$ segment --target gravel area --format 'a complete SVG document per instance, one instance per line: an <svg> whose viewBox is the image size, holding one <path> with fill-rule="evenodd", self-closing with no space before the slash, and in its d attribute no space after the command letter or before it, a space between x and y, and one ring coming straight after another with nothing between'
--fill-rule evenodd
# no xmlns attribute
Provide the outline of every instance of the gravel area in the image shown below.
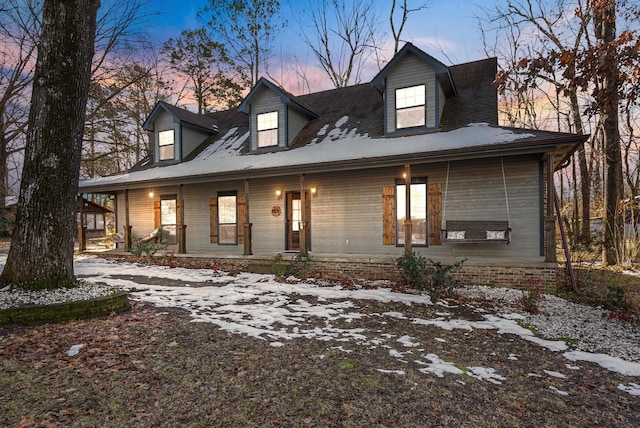
<svg viewBox="0 0 640 428"><path fill-rule="evenodd" d="M545 294L539 306L540 314L532 315L522 311L516 301L523 296L523 291L513 289L482 286L464 287L457 290L459 294L468 298L489 300L497 313L517 312L525 316L524 325L536 330L538 335L544 338L553 340L562 339L576 340L575 349L587 352L601 352L630 361L640 362L640 325L631 323L624 323L609 318L609 311L603 308L573 303L555 296Z"/></svg>
<svg viewBox="0 0 640 428"><path fill-rule="evenodd" d="M117 289L111 286L87 283L82 282L78 287L52 290L33 291L11 290L7 287L0 290L0 309L5 309L19 306L36 305L45 305L75 301L88 300L113 294Z"/></svg>

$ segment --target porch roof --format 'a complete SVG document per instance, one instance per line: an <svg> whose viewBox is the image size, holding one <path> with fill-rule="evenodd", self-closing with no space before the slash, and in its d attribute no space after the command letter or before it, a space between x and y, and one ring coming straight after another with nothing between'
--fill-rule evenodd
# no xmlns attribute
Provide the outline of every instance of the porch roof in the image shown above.
<svg viewBox="0 0 640 428"><path fill-rule="evenodd" d="M84 192L109 192L130 188L139 188L151 185L169 185L248 178L256 178L304 173L325 172L411 164L420 164L472 158L553 152L556 156L556 168L588 137L568 134L489 126L483 123L478 123L450 131L390 138L372 138L367 134L359 134L356 128L341 129L340 125L347 122L348 117L337 119L336 126L319 141L314 141L304 146L271 153L249 154L241 150L250 133L238 134L237 129L232 129L216 142L207 147L191 161L164 167L159 167L107 177L96 178L80 182L80 189Z"/></svg>

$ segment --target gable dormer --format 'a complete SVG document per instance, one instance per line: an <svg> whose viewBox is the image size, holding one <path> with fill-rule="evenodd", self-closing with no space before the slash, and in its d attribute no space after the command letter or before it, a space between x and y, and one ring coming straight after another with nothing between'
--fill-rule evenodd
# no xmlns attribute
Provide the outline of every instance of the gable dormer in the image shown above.
<svg viewBox="0 0 640 428"><path fill-rule="evenodd" d="M249 115L250 138L250 152L269 151L287 148L296 136L306 125L309 121L318 117L318 115L292 95L277 86L265 78L260 78L258 82L244 99L238 109L242 113Z"/></svg>
<svg viewBox="0 0 640 428"><path fill-rule="evenodd" d="M152 134L153 150L153 163L156 164L180 162L185 158L208 137L218 133L218 128L214 121L206 114L197 114L162 101L158 101L141 128Z"/></svg>
<svg viewBox="0 0 640 428"><path fill-rule="evenodd" d="M385 108L384 133L388 135L434 130L440 128L440 122L446 99L455 95L456 90L448 67L442 63L408 42L378 74L371 83L384 97Z"/></svg>

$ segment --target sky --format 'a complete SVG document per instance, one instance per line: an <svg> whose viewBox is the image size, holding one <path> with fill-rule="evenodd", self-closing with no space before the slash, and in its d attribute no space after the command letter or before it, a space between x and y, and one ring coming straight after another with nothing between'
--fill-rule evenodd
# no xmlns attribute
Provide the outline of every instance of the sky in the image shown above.
<svg viewBox="0 0 640 428"><path fill-rule="evenodd" d="M477 60L486 57L475 16L482 15L482 9L491 9L497 2L492 0L478 0L474 2L431 0L429 7L425 10L411 14L403 33L403 39L410 42L447 65L456 64ZM290 75L294 74L289 66L295 57L305 65L309 73L316 72L312 79L312 90L330 89L331 84L328 78L316 69L316 63L307 46L300 39L300 32L297 20L307 0L282 0L282 8L288 22L287 27L274 45L274 56L269 67L270 73L287 87L287 81L291 81L289 89L294 93L299 93ZM157 0L152 3L159 13L149 24L148 30L160 42L179 36L181 30L197 28L200 24L197 18L197 11L208 1L204 0L185 1L167 0ZM388 33L388 50L392 39L389 27L388 15L390 8L390 0L373 0L376 7L375 13L379 14L381 29ZM369 81L376 73L378 69L365 72L362 77L363 81ZM409 4L414 5L421 1L412 0Z"/></svg>

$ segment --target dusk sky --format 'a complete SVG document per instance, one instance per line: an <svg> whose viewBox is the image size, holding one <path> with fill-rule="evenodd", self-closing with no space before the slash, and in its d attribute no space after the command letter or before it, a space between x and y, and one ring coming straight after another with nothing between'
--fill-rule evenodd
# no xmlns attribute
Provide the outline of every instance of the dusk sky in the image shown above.
<svg viewBox="0 0 640 428"><path fill-rule="evenodd" d="M479 0L475 2L433 0L428 9L412 14L403 33L403 39L409 41L446 64L469 62L486 57L475 16L483 14L481 8L492 8L496 1L492 0ZM274 56L268 70L293 92L297 92L295 84L289 64L294 61L294 56L300 61L304 62L308 72L312 77L313 90L327 89L331 87L329 80L319 70L315 70L316 62L306 45L300 40L297 18L304 15L304 6L307 1L283 0L283 11L288 21L288 26L274 43ZM186 1L166 0L156 0L152 4L159 14L148 29L160 42L179 35L182 30L196 28L200 25L196 16L198 10L207 2L203 0ZM377 7L381 29L389 34L387 41L391 42L388 15L390 7L390 0L374 0ZM364 81L370 80L377 70L371 70L362 76ZM413 0L410 4L416 4L420 1Z"/></svg>

